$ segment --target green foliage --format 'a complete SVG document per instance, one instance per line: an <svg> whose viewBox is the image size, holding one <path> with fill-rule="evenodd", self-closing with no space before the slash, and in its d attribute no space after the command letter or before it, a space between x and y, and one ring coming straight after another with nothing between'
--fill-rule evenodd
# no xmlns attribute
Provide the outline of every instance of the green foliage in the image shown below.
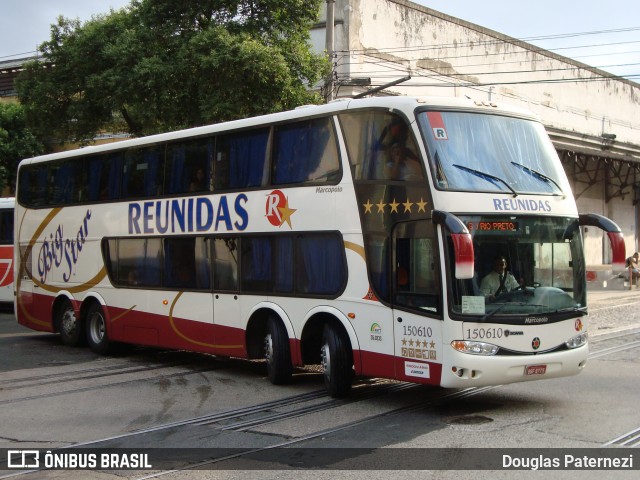
<svg viewBox="0 0 640 480"><path fill-rule="evenodd" d="M10 103L0 103L0 192L7 185L14 186L19 161L42 153L43 147L30 130L26 127L24 111L21 105Z"/></svg>
<svg viewBox="0 0 640 480"><path fill-rule="evenodd" d="M94 18L84 24L61 17L51 30L51 40L41 45L43 60L27 64L17 83L19 97L25 108L29 122L40 136L56 136L64 140L88 141L101 131L126 131L137 136L279 111L307 103L319 103L321 98L305 86L313 85L325 75L329 67L327 59L310 51L309 27L317 18L321 0L201 0L197 2L176 2L172 0L133 0L127 8Z"/></svg>

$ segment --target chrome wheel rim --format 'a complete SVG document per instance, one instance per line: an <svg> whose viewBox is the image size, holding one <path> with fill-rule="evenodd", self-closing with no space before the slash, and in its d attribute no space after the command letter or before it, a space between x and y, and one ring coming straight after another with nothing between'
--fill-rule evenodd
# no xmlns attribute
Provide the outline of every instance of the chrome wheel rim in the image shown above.
<svg viewBox="0 0 640 480"><path fill-rule="evenodd" d="M74 311L71 309L66 309L62 316L61 323L61 330L68 336L72 335L75 331L77 322Z"/></svg>
<svg viewBox="0 0 640 480"><path fill-rule="evenodd" d="M97 344L101 343L103 341L106 332L105 323L103 316L98 313L94 313L90 319L90 334L93 342Z"/></svg>

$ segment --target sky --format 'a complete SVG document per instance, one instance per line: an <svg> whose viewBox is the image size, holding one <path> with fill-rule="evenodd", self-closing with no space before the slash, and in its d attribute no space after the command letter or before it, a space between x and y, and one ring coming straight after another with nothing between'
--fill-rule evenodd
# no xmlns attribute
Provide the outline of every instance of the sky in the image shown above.
<svg viewBox="0 0 640 480"><path fill-rule="evenodd" d="M640 2L636 0L583 0L579 2L564 0L538 0L534 2L518 2L514 0L413 0L419 4L525 41L607 71L640 82ZM118 9L129 4L129 0L0 0L0 61L34 55L37 45L49 39L51 24L55 23L58 15L87 21L94 14L108 13L111 8ZM557 38L539 38L551 36Z"/></svg>

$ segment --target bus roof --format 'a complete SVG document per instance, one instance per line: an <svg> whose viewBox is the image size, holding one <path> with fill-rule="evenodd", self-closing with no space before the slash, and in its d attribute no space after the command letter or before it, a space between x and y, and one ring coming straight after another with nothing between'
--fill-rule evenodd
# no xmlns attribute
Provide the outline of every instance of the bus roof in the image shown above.
<svg viewBox="0 0 640 480"><path fill-rule="evenodd" d="M304 118L336 113L342 111L365 108L383 108L403 110L407 114L420 107L439 109L460 109L496 113L502 113L521 116L537 120L535 114L528 110L518 108L508 105L491 102L474 100L466 98L390 96L361 99L355 99L347 98L335 100L327 104L302 106L295 109L277 113L224 122L198 127L130 139L112 143L94 146L90 146L24 159L21 164L36 163L65 158L70 158L102 153L135 147L141 147L155 143L175 141L185 138L204 136L220 132L237 130Z"/></svg>

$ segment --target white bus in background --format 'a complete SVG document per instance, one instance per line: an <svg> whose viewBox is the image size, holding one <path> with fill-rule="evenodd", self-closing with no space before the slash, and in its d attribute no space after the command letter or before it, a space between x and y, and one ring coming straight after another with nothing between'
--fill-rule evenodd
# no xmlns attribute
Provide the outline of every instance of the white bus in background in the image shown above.
<svg viewBox="0 0 640 480"><path fill-rule="evenodd" d="M14 304L14 270L13 266L14 254L14 240L13 236L14 228L14 212L15 198L0 198L0 305Z"/></svg>
<svg viewBox="0 0 640 480"><path fill-rule="evenodd" d="M116 342L180 349L244 358L265 358L269 378L274 384L290 382L297 366L321 364L328 392L334 397L348 395L354 376L382 377L447 387L482 386L579 374L588 359L588 329L585 266L580 225L596 225L609 232L615 264L624 264L624 244L619 228L605 217L579 214L566 176L543 126L528 112L491 104L462 100L392 97L342 101L275 114L28 159L19 164L16 213L17 320L35 330L58 332L66 345L88 344L95 352L107 353ZM503 256L519 287L492 292L480 289L497 255Z"/></svg>

